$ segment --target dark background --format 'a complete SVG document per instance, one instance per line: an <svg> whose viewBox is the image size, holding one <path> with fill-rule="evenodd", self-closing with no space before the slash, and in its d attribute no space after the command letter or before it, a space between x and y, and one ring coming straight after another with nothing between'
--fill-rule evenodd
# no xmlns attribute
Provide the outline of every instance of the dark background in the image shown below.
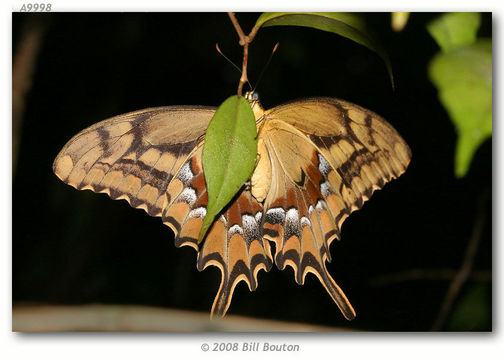
<svg viewBox="0 0 504 360"><path fill-rule="evenodd" d="M190 248L175 249L172 232L159 220L129 207L125 201L112 201L105 195L75 190L61 182L52 172L52 161L66 142L80 130L108 117L147 107L192 104L216 106L235 92L240 74L214 49L217 42L224 53L241 66L241 52L233 26L225 13L140 13L76 13L28 14L14 13L13 18L13 57L20 48L25 35L35 27L42 35L20 120L13 127L14 152L18 154L13 163L13 304L137 304L209 312L221 275L214 266L199 274L195 267L196 252ZM275 266L269 273L259 272L259 288L251 294L244 283L238 284L228 313L365 330L408 331L428 331L436 319L450 282L441 269L459 270L477 219L482 220L481 240L474 261L474 271L484 276L470 277L457 298L454 309L469 296L482 315L471 324L457 327L450 319L444 330L491 330L491 286L492 248L491 223L492 149L490 140L478 150L466 178L455 179L453 165L456 132L426 74L429 61L439 49L424 27L436 14L413 14L403 32L395 33L390 28L390 13L365 14L368 23L391 57L396 87L393 91L383 61L368 49L336 35L305 28L281 27L262 29L250 47L249 77L254 87L276 41L281 43L257 88L265 109L298 98L317 96L337 97L354 102L384 116L409 143L414 157L405 175L374 194L361 210L351 215L343 226L342 239L331 246L333 260L327 268L355 306L358 317L347 323L316 278L309 275L304 286L296 285L292 270L279 271ZM259 14L240 13L236 16L247 33ZM491 14L483 14L479 36L491 37ZM409 270L421 271L418 277L410 275L401 280L400 275ZM395 281L386 281L382 276L392 274Z"/></svg>

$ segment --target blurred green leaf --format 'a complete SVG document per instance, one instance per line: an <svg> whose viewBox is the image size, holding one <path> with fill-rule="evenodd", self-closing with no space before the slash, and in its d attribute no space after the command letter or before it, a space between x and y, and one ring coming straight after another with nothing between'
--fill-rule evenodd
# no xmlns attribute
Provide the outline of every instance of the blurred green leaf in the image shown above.
<svg viewBox="0 0 504 360"><path fill-rule="evenodd" d="M476 40L477 35L477 31L480 25L481 19L480 13L462 12L457 13L448 13L441 16L430 22L427 26L428 31L436 41L443 51L449 51L455 48L473 44Z"/></svg>
<svg viewBox="0 0 504 360"><path fill-rule="evenodd" d="M440 53L431 61L429 68L430 79L438 89L440 99L457 129L458 135L455 158L455 172L458 177L464 176L467 172L474 153L480 144L492 135L492 44L490 39L480 39L475 43L469 46L457 48L448 52Z"/></svg>
<svg viewBox="0 0 504 360"><path fill-rule="evenodd" d="M394 82L391 64L387 53L369 33L366 27L363 17L359 15L350 13L303 12L271 12L269 13L264 13L258 18L255 27L282 26L298 26L314 28L320 30L334 33L349 39L362 45L377 53L384 61L388 71L391 81L393 87Z"/></svg>
<svg viewBox="0 0 504 360"><path fill-rule="evenodd" d="M231 200L250 177L255 166L257 153L257 136L255 118L250 105L244 98L234 95L225 100L217 110L206 131L202 160L208 194L207 212L199 236L198 242L201 242L218 214Z"/></svg>
<svg viewBox="0 0 504 360"><path fill-rule="evenodd" d="M391 26L394 31L398 32L403 30L407 23L410 15L410 12L392 12L391 15Z"/></svg>
<svg viewBox="0 0 504 360"><path fill-rule="evenodd" d="M489 288L485 285L473 285L468 291L456 304L447 324L446 330L451 331L491 331L491 303L489 297Z"/></svg>

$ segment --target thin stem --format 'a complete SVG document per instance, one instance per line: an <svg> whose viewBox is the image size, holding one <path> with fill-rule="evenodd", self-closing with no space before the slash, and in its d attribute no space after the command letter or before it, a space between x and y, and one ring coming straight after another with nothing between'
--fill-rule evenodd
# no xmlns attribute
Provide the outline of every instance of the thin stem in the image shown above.
<svg viewBox="0 0 504 360"><path fill-rule="evenodd" d="M228 12L228 16L230 17L231 22L232 22L239 37L240 38L239 43L243 48L243 53L242 72L241 77L239 83L237 92L239 96L242 96L243 88L244 84L248 82L247 70L248 60L248 47L252 39L244 33L234 14L232 12ZM257 33L257 29L254 34Z"/></svg>
<svg viewBox="0 0 504 360"><path fill-rule="evenodd" d="M246 36L243 31L234 14L235 13L229 12L228 11L228 15L234 26L239 36L240 40L240 44L242 47L245 43L245 40Z"/></svg>
<svg viewBox="0 0 504 360"><path fill-rule="evenodd" d="M261 27L255 26L254 26L248 36L249 40L249 43L252 42L255 37L257 33L260 28Z"/></svg>
<svg viewBox="0 0 504 360"><path fill-rule="evenodd" d="M248 43L245 43L244 47L243 45L243 54L242 73L238 87L238 95L242 97L242 92L244 84L249 81L248 80L247 72L248 56Z"/></svg>
<svg viewBox="0 0 504 360"><path fill-rule="evenodd" d="M481 239L484 228L486 213L485 208L487 196L485 191L480 197L477 209L477 216L471 237L467 246L465 257L463 262L458 272L452 281L447 291L443 303L436 319L431 329L433 331L440 331L443 327L450 313L454 303L462 287L468 279L471 273L475 256Z"/></svg>

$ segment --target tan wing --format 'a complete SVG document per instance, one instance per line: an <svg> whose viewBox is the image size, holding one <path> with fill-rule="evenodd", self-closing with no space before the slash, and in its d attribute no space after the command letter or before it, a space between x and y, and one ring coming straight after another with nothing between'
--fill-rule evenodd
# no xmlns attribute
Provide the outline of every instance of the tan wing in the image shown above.
<svg viewBox="0 0 504 360"><path fill-rule="evenodd" d="M252 180L261 178L261 173L272 174L270 183L265 184L257 180L251 183L261 183L260 194L265 193L263 233L265 237L276 244L275 263L282 270L287 264L294 269L296 281L302 284L307 273L314 272L347 319L353 319L356 313L342 291L327 272L325 261L330 261L330 244L336 238L340 238L341 225L351 212L360 208L376 189L383 187L386 182L401 175L409 165L410 151L406 143L392 127L379 116L356 105L335 99L318 98L295 102L274 108L265 112L264 124L259 136L260 160Z"/></svg>
<svg viewBox="0 0 504 360"><path fill-rule="evenodd" d="M113 199L125 199L134 207L144 209L150 216L158 216L175 232L175 246L190 245L198 251L197 238L206 212L207 200L206 186L201 162L202 138L215 109L203 107L164 107L143 110L122 115L100 122L79 133L66 144L54 161L53 170L62 181L80 190L89 189L93 191L107 194ZM230 303L234 288L240 280L246 281L252 291L257 287L257 272L261 269L270 270L272 259L269 244L265 244L259 234L262 212L262 206L250 195L250 191L244 189L235 201L212 227L198 255L197 269L202 270L209 265L217 266L222 271L222 281L212 309L216 314L224 315Z"/></svg>
<svg viewBox="0 0 504 360"><path fill-rule="evenodd" d="M107 193L112 199L126 199L133 207L142 208L153 216L159 216L166 207L172 195L166 191L171 181L194 152L215 110L211 108L187 107L163 107L138 111L114 117L96 124L82 131L70 140L60 152L54 161L53 170L62 181L80 190L89 189L96 192Z"/></svg>

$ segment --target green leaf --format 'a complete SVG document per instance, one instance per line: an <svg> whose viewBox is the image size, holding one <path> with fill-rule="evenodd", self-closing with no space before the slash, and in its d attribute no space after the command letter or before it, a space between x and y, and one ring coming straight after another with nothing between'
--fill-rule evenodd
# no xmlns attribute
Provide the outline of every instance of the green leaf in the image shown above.
<svg viewBox="0 0 504 360"><path fill-rule="evenodd" d="M430 62L429 73L431 80L437 88L440 100L446 109L452 121L456 126L458 134L455 156L455 173L458 178L466 174L475 151L482 142L492 135L492 44L490 39L479 39L475 44L439 54Z"/></svg>
<svg viewBox="0 0 504 360"><path fill-rule="evenodd" d="M215 218L232 199L250 177L255 167L257 152L257 134L254 114L248 101L235 95L225 100L217 110L208 127L206 133L202 159L208 195L207 212L199 236L198 243L202 241Z"/></svg>
<svg viewBox="0 0 504 360"><path fill-rule="evenodd" d="M489 289L487 285L477 284L468 288L467 292L457 302L451 315L448 320L446 328L447 331L491 331L491 301L489 297Z"/></svg>
<svg viewBox="0 0 504 360"><path fill-rule="evenodd" d="M334 33L354 41L364 46L377 53L384 61L388 71L391 81L393 87L394 81L390 61L387 53L373 38L367 30L365 24L363 17L356 14L348 13L301 12L273 12L269 13L264 13L258 18L255 27L282 26L300 26L314 28L320 30Z"/></svg>
<svg viewBox="0 0 504 360"><path fill-rule="evenodd" d="M436 41L443 51L449 51L458 47L461 47L473 44L476 40L477 35L477 31L480 25L481 19L480 13L461 12L457 13L448 13L441 16L430 22L427 26L428 31Z"/></svg>

